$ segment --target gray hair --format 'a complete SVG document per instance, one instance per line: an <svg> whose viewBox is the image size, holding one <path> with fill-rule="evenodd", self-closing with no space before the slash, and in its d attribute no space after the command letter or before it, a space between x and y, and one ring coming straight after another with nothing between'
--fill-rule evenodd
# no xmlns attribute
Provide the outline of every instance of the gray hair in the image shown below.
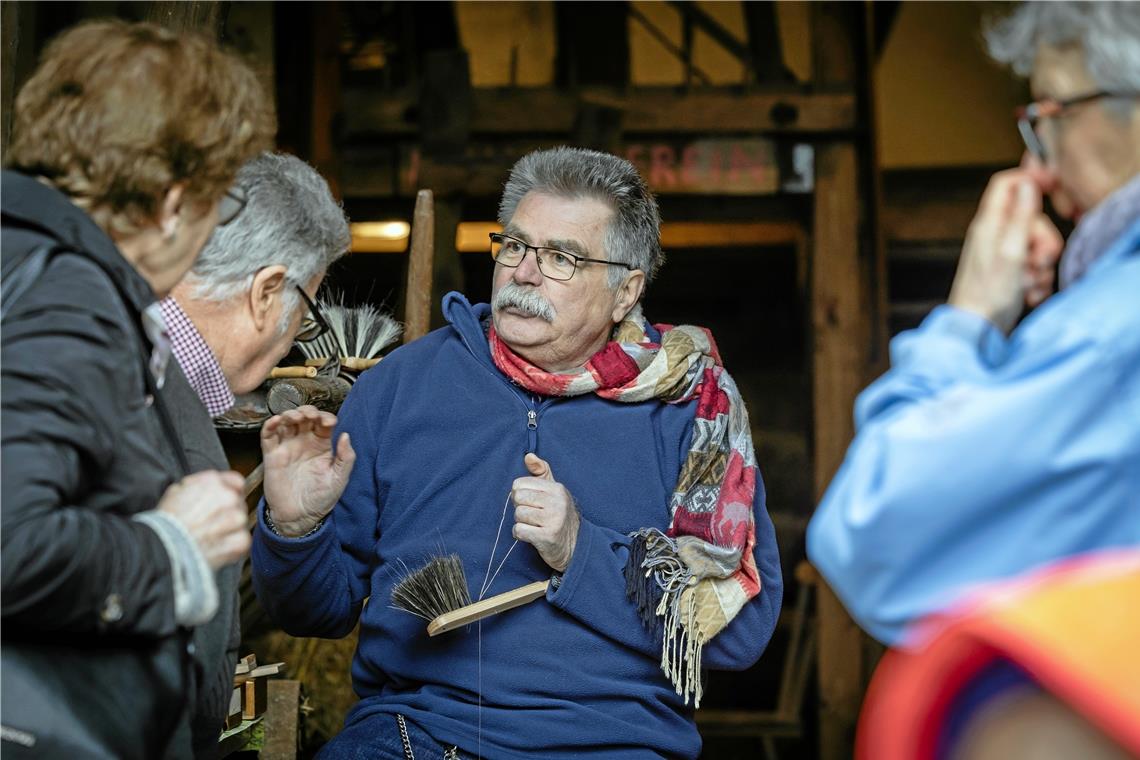
<svg viewBox="0 0 1140 760"><path fill-rule="evenodd" d="M265 152L246 163L238 172L235 184L245 192L247 202L240 214L229 224L217 227L195 263L190 276L194 297L214 301L226 301L249 290L256 272L268 266L285 265L289 283L304 286L346 252L351 242L348 220L319 173L303 161L291 155ZM282 330L287 327L300 296L293 287L288 287L283 295Z"/></svg>
<svg viewBox="0 0 1140 760"><path fill-rule="evenodd" d="M634 166L628 161L607 153L563 146L558 148L534 151L521 158L513 167L506 183L499 210L499 223L505 226L509 223L523 197L533 191L572 199L584 197L593 198L607 204L615 212L604 236L605 258L629 264L645 273L646 283L651 282L664 260L660 244L660 217L656 201ZM611 288L617 288L625 279L626 271L613 266L608 281Z"/></svg>
<svg viewBox="0 0 1140 760"><path fill-rule="evenodd" d="M1018 74L1028 77L1032 71L1039 46L1063 47L1078 44L1083 52L1087 70L1100 88L1110 91L1140 92L1140 6L1132 2L1025 2L1012 15L990 26L985 35L990 55L997 61L1011 65ZM1117 112L1124 115L1132 111L1129 104L1111 104L1124 107Z"/></svg>

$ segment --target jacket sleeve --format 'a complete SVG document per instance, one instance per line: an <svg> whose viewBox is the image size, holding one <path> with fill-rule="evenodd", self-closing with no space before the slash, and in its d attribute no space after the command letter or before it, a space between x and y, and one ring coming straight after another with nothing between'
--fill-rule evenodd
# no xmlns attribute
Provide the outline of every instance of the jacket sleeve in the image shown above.
<svg viewBox="0 0 1140 760"><path fill-rule="evenodd" d="M660 625L644 626L632 601L626 596L624 572L632 541L626 535L582 520L574 555L558 588L549 590L547 600L591 628L626 646L655 658L661 657L662 638ZM765 495L762 482L758 477L754 508L756 535L754 557L761 580L761 590L703 650L702 663L705 668L728 670L745 669L756 662L765 649L774 629L781 605L783 588L780 564L773 526L765 508Z"/></svg>
<svg viewBox="0 0 1140 760"><path fill-rule="evenodd" d="M161 636L169 635L175 628L171 565L158 535L125 513L78 506L79 498L90 488L92 475L106 470L115 454L113 427L124 362L135 360L136 339L103 312L83 304L118 303L111 284L92 265L75 266L49 268L37 286L5 320L2 356L2 541L2 604L4 624L29 632L108 632ZM73 301L75 293L83 293L83 303L53 301ZM34 302L36 309L25 308L25 299Z"/></svg>
<svg viewBox="0 0 1140 760"><path fill-rule="evenodd" d="M259 521L254 533L251 557L253 586L259 599L272 619L290 635L338 638L347 635L355 625L369 591L371 558L378 540L378 493L373 470L367 469L377 459L375 439L369 427L369 416L365 408L366 394L350 392L338 415L338 426L333 441L343 432L348 432L357 456L355 467L345 491L321 527L313 535L297 538L285 538L274 534L265 525L265 502L258 506Z"/></svg>
<svg viewBox="0 0 1140 760"><path fill-rule="evenodd" d="M1120 504L1135 504L1139 476L1127 464L1137 459L1136 388L1121 360L1088 336L1056 336L1053 346L1020 351L983 318L945 306L932 313L919 329L897 336L892 343L892 369L859 397L856 407L857 436L810 524L807 539L808 555L860 624L883 642L898 643L909 623L958 600L972 588L1079 551L1140 542L1140 521L1135 510L1120 510Z"/></svg>

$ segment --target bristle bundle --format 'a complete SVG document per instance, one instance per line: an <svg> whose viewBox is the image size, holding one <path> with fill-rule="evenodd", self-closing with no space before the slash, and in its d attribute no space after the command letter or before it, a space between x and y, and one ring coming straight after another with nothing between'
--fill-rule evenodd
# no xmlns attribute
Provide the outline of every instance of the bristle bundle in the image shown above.
<svg viewBox="0 0 1140 760"><path fill-rule="evenodd" d="M408 572L406 567L402 578L393 588L390 599L391 606L409 612L430 622L441 615L463 607L471 603L467 582L461 559L457 554L434 558L423 567L413 572Z"/></svg>
<svg viewBox="0 0 1140 760"><path fill-rule="evenodd" d="M305 358L355 357L366 359L375 358L399 338L402 332L402 325L375 306L368 304L355 307L347 307L340 301L328 301L321 299L318 304L330 327L329 332L314 341L296 343Z"/></svg>

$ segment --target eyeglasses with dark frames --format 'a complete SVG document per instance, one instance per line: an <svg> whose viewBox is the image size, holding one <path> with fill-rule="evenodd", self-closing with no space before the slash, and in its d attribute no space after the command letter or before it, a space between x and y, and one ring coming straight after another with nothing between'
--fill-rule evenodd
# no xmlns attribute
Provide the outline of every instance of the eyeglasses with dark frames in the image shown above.
<svg viewBox="0 0 1140 760"><path fill-rule="evenodd" d="M1106 91L1102 90L1062 100L1044 99L1016 109L1018 130L1029 152L1040 161L1045 162L1048 154L1038 132L1038 126L1043 119L1059 117L1065 111L1075 106L1105 98L1139 98L1140 93L1136 92Z"/></svg>
<svg viewBox="0 0 1140 760"><path fill-rule="evenodd" d="M514 268L520 266L528 251L534 250L538 267L543 276L553 280L564 281L571 279L578 268L578 264L585 262L619 266L631 271L636 267L623 262L585 257L554 248L531 245L519 239L500 233L489 233L491 244L490 251L494 260L505 267Z"/></svg>
<svg viewBox="0 0 1140 760"><path fill-rule="evenodd" d="M243 189L236 185L225 191L218 203L218 227L227 225L238 217L245 207L248 199Z"/></svg>
<svg viewBox="0 0 1140 760"><path fill-rule="evenodd" d="M329 324L316 303L308 295L300 285L295 285L302 298L307 306L308 312L303 318L299 329L295 337L295 341L308 342L315 340L330 330Z"/></svg>

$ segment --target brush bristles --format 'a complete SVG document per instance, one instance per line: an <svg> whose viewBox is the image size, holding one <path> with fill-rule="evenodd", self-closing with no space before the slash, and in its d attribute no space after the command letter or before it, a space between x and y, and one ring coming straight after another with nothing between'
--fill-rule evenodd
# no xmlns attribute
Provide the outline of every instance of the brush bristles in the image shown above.
<svg viewBox="0 0 1140 760"><path fill-rule="evenodd" d="M434 558L419 570L407 573L393 588L390 599L392 606L418 616L430 622L441 615L463 607L471 603L467 582L461 559L458 555L453 554Z"/></svg>
<svg viewBox="0 0 1140 760"><path fill-rule="evenodd" d="M319 305L330 327L329 332L314 341L296 344L306 358L355 357L367 359L379 356L384 349L399 339L403 327L391 317L374 306L367 304L352 308L322 300Z"/></svg>

